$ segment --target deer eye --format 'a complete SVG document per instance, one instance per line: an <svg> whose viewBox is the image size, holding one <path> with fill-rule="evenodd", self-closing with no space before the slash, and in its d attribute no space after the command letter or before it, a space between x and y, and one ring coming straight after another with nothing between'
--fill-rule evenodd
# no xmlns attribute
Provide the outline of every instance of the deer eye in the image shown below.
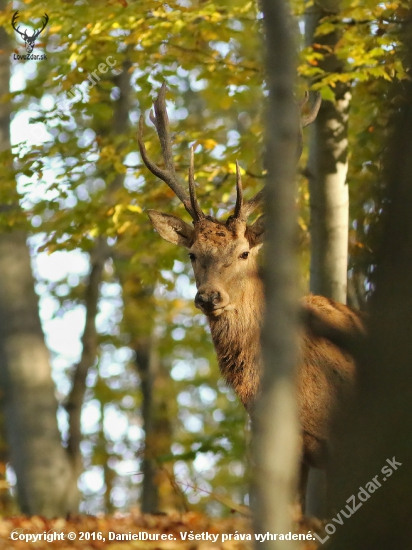
<svg viewBox="0 0 412 550"><path fill-rule="evenodd" d="M188 254L189 258L192 262L195 261L196 257L193 253L190 253Z"/></svg>
<svg viewBox="0 0 412 550"><path fill-rule="evenodd" d="M249 255L249 251L244 251L246 252L243 252L240 256L241 259L247 259Z"/></svg>

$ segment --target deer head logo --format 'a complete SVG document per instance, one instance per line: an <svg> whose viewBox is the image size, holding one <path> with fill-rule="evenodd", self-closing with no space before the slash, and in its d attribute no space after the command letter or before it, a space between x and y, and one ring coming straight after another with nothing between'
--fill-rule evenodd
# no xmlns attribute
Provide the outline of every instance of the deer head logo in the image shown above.
<svg viewBox="0 0 412 550"><path fill-rule="evenodd" d="M32 53L35 45L36 40L45 28L49 20L48 16L45 12L44 16L42 29L34 30L32 35L30 37L26 29L23 33L19 30L20 26L16 26L19 15L19 13L17 10L12 17L12 26L17 33L22 37L25 43L26 49L28 54Z"/></svg>

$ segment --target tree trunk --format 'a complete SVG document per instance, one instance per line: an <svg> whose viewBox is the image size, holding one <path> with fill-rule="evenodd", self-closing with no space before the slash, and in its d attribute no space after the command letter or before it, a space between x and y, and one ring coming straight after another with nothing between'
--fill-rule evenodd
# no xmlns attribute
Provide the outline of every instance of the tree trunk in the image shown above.
<svg viewBox="0 0 412 550"><path fill-rule="evenodd" d="M140 339L140 345L135 345L136 365L140 378L141 384L142 404L141 408L143 420L143 428L145 432L145 444L143 453L142 468L143 477L142 482L141 508L143 513L150 513L159 511L159 496L158 487L155 481L156 463L156 453L153 447L155 440L155 435L153 427L153 415L154 411L153 406L153 385L158 365L158 359L153 352L150 338Z"/></svg>
<svg viewBox="0 0 412 550"><path fill-rule="evenodd" d="M266 193L267 238L264 278L266 299L266 310L262 338L262 351L264 366L261 394L253 414L253 441L252 448L254 464L254 524L256 533L286 533L293 529L289 508L298 493L296 488L299 454L298 448L299 430L296 397L295 370L298 359L297 330L297 270L295 254L296 217L291 214L295 211L296 189L294 183L296 179L296 152L299 132L296 106L293 97L295 77L295 52L286 3L282 0L262 0L266 34L267 62L267 79L269 94L267 117L266 165L268 170ZM267 549L283 548L283 541L266 541L257 543L257 547ZM290 549L297 548L297 543L289 542Z"/></svg>
<svg viewBox="0 0 412 550"><path fill-rule="evenodd" d="M162 364L157 351L157 342L153 336L148 338L142 337L138 338L134 346L136 355L136 363L141 382L143 427L145 432L145 442L143 454L142 469L143 474L141 504L142 512L147 513L168 512L182 508L183 496L173 482L173 470L170 464L163 462L164 458L171 453L172 432L173 428L171 419L175 416L177 411L171 411L172 404L168 390L170 386L170 376Z"/></svg>
<svg viewBox="0 0 412 550"><path fill-rule="evenodd" d="M0 236L0 378L3 394L3 405L11 463L16 473L18 502L23 513L50 516L64 515L77 510L77 487L71 484L71 468L66 453L61 444L56 415L57 406L48 355L38 313L38 299L35 293L28 248L24 231L14 231Z"/></svg>
<svg viewBox="0 0 412 550"><path fill-rule="evenodd" d="M349 200L346 179L348 164L347 149L348 145L347 130L349 105L351 96L349 85L338 83L334 89L337 102L323 101L318 115L310 130L308 170L311 219L310 225L311 241L310 290L315 294L320 294L346 304L347 294L348 232L349 214ZM340 37L338 31L322 36L315 37L315 32L322 18L338 12L340 0L318 0L306 11L305 24L306 44L311 47L315 42L319 51L319 45L330 49L335 47ZM343 70L343 63L332 53L326 53L325 58L320 64L321 68L328 72L339 72Z"/></svg>
<svg viewBox="0 0 412 550"><path fill-rule="evenodd" d="M98 335L96 329L96 316L98 311L99 291L105 263L108 256L108 246L105 239L98 239L94 249L90 256L91 267L85 293L85 305L86 313L85 326L82 337L82 352L80 360L75 368L71 390L65 406L69 416L69 433L67 450L73 467L73 474L75 484L83 469L83 464L80 446L82 440L81 425L81 414L86 388L86 380L89 370L94 364L97 358L98 348Z"/></svg>
<svg viewBox="0 0 412 550"><path fill-rule="evenodd" d="M3 411L0 412L0 517L15 515L18 513L17 503L11 494L6 478L7 465L10 461L9 450L7 442L6 431L4 423L4 419Z"/></svg>
<svg viewBox="0 0 412 550"><path fill-rule="evenodd" d="M61 444L56 415L57 405L47 349L45 344L38 311L38 298L35 292L28 247L26 243L27 236L24 230L14 229L0 234L0 382L2 390L2 402L11 462L17 477L17 497L22 512L28 514L41 514L47 516L63 515L77 510L77 487L71 484L71 470L69 460ZM11 49L4 29L0 29L0 49L4 52L0 59L0 97L8 93ZM10 149L10 137L9 130L11 106L10 102L0 103L0 153ZM20 208L17 202L11 205L3 205L1 209L3 217L7 211L12 215ZM11 163L2 170L11 173ZM0 8L5 8L5 2L1 2Z"/></svg>
<svg viewBox="0 0 412 550"><path fill-rule="evenodd" d="M339 445L334 457L332 476L333 483L332 504L336 512L345 507L352 494L356 495L356 505L361 504L356 511L335 533L329 527L329 548L350 550L409 548L412 540L412 525L410 521L410 512L412 508L412 448L410 440L412 429L412 286L412 143L410 138L412 131L412 85L409 80L396 91L404 100L397 99L398 108L395 117L395 132L391 134L385 166L386 197L383 218L383 235L377 259L376 276L376 289L370 304L369 342L361 356L358 395L347 416L340 419ZM410 10L402 24L402 36L409 38L407 66L412 67L412 15ZM369 483L375 476L377 481L375 490ZM364 490L359 498L361 486Z"/></svg>
<svg viewBox="0 0 412 550"><path fill-rule="evenodd" d="M348 164L348 120L350 96L349 85L339 83L334 90L336 94L336 103L323 100L318 116L309 129L309 155L307 171L309 182L311 219L310 223L311 245L310 280L310 292L322 295L343 303L347 302L348 229L349 219L349 197L346 179ZM339 12L340 0L318 0L305 12L305 38L307 47L315 44L334 49L339 39L339 35L337 31L324 36L315 36L316 29L323 17ZM306 509L308 514L320 517L326 514L326 477L323 471L311 469L309 476ZM332 53L326 53L325 58L319 66L327 72L340 72L343 68L342 62Z"/></svg>
<svg viewBox="0 0 412 550"><path fill-rule="evenodd" d="M143 513L155 513L159 511L160 507L158 469L158 462L160 447L162 447L162 427L159 423L157 417L160 411L156 410L155 403L154 386L159 370L159 358L153 346L152 338L139 338L139 344L135 345L136 363L141 382L143 427L145 432L145 441L143 454L142 469L143 477L142 484L141 507ZM169 429L169 424L166 418L166 424ZM170 453L170 447L165 450Z"/></svg>
<svg viewBox="0 0 412 550"><path fill-rule="evenodd" d="M10 460L3 411L1 411L0 424L0 482L3 486L0 490L0 504L1 514L7 511L11 496L8 488L6 488L6 469L7 463ZM9 147L10 105L0 104L0 138L1 150L5 152ZM7 55L3 55L0 61L0 99L3 94L8 92L9 81L10 77L10 60ZM7 52L9 48L8 38L3 28L0 28L0 48L5 48ZM4 0L0 0L0 8L2 11L5 7Z"/></svg>

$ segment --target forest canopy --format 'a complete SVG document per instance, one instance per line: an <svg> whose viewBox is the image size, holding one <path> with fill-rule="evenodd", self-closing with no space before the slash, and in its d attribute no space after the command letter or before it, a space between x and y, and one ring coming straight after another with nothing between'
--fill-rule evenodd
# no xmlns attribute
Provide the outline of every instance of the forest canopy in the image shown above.
<svg viewBox="0 0 412 550"><path fill-rule="evenodd" d="M232 509L243 513L249 501L247 447L249 424L245 411L220 376L206 321L193 304L195 288L187 252L164 243L153 230L145 210L152 208L189 219L170 189L147 170L138 151L137 136L138 119L143 115L145 144L152 159L161 159L159 142L149 114L162 83L167 83L166 101L173 138L174 160L179 177L187 186L190 145L194 148L198 199L204 211L222 218L233 211L235 200L235 173L238 160L246 198L253 196L265 183L264 132L267 85L265 81L263 17L257 2L174 0L166 3L154 0L44 1L1 2L0 217L2 264L7 265L28 244L41 321L51 361L54 388L48 398L50 412L58 406L56 426L50 428L68 456L71 484L79 478L80 510L88 513L124 511L137 503L146 511L200 510L212 515L228 515ZM320 94L324 105L336 105L347 93L346 182L349 193L349 254L347 298L349 304L364 310L373 287L377 228L384 200L381 170L389 118L403 98L389 94L393 82L405 82L401 22L409 7L407 1L375 2L370 0L309 2L291 0L297 50L296 101L307 91ZM304 148L298 175L299 263L302 294L309 292L310 237L308 135L304 132ZM10 467L9 430L5 419L1 431L1 473L7 481L2 491L2 511L44 512L8 490L20 475ZM27 52L23 42L10 23L17 9L21 28L39 29L46 12L50 21L37 39L34 52L47 55L43 61L16 59ZM308 18L317 8L321 12L312 38L308 39ZM5 294L12 292L13 274L1 281ZM30 263L21 260L29 280ZM37 299L29 293L25 308ZM68 457L59 454L62 466Z"/></svg>

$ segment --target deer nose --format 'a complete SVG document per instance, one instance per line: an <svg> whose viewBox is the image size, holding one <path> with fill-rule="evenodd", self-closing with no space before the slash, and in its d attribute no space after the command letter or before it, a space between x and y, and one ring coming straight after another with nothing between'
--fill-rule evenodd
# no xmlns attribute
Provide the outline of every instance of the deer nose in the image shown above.
<svg viewBox="0 0 412 550"><path fill-rule="evenodd" d="M214 306L218 304L220 302L221 296L220 292L216 291L214 292L201 292L197 293L196 300L199 305L203 307L208 306Z"/></svg>
<svg viewBox="0 0 412 550"><path fill-rule="evenodd" d="M204 289L205 290L199 290L196 296L195 301L195 305L200 309L206 313L209 313L226 306L229 302L229 298L227 294L223 291L215 289L208 290Z"/></svg>

